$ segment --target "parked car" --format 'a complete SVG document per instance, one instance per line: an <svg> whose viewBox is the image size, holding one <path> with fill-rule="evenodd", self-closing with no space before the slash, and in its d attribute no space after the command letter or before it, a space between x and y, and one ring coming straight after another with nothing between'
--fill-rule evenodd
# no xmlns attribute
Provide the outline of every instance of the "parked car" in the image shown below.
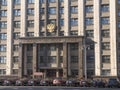
<svg viewBox="0 0 120 90"><path fill-rule="evenodd" d="M82 79L81 81L80 79L80 87L87 87L88 85L86 80Z"/></svg>
<svg viewBox="0 0 120 90"><path fill-rule="evenodd" d="M75 86L76 85L76 81L74 80L68 79L70 80L66 80L66 86Z"/></svg>
<svg viewBox="0 0 120 90"><path fill-rule="evenodd" d="M22 86L23 84L21 80L16 80L15 85L18 86Z"/></svg>
<svg viewBox="0 0 120 90"><path fill-rule="evenodd" d="M49 86L50 84L48 80L44 80L44 79L40 81L40 85L43 86Z"/></svg>
<svg viewBox="0 0 120 90"><path fill-rule="evenodd" d="M34 80L28 80L28 86L34 86L35 83Z"/></svg>
<svg viewBox="0 0 120 90"><path fill-rule="evenodd" d="M10 80L4 80L3 83L4 86L10 86L11 84Z"/></svg>
<svg viewBox="0 0 120 90"><path fill-rule="evenodd" d="M61 78L55 78L53 81L53 85L58 86L64 86L65 85L65 81Z"/></svg>
<svg viewBox="0 0 120 90"><path fill-rule="evenodd" d="M115 78L111 78L108 80L107 87L111 88L114 87L120 87L120 85L119 81Z"/></svg>

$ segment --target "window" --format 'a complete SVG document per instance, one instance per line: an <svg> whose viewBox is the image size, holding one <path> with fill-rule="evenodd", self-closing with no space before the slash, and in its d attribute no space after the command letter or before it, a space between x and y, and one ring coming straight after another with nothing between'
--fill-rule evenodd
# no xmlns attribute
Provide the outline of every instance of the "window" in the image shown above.
<svg viewBox="0 0 120 90"><path fill-rule="evenodd" d="M118 0L118 4L120 4L120 0Z"/></svg>
<svg viewBox="0 0 120 90"><path fill-rule="evenodd" d="M17 44L18 45L13 45L13 51L18 51L19 49L19 45Z"/></svg>
<svg viewBox="0 0 120 90"><path fill-rule="evenodd" d="M87 57L87 63L93 63L95 60L95 56L94 55L90 55L88 56Z"/></svg>
<svg viewBox="0 0 120 90"><path fill-rule="evenodd" d="M18 63L19 59L18 56L14 56L13 59L13 63Z"/></svg>
<svg viewBox="0 0 120 90"><path fill-rule="evenodd" d="M40 8L40 14L44 14L44 8Z"/></svg>
<svg viewBox="0 0 120 90"><path fill-rule="evenodd" d="M118 10L118 16L120 16L120 10Z"/></svg>
<svg viewBox="0 0 120 90"><path fill-rule="evenodd" d="M93 11L93 6L87 6L85 7L86 13L92 13Z"/></svg>
<svg viewBox="0 0 120 90"><path fill-rule="evenodd" d="M18 39L20 37L20 33L18 32L14 33L13 34L13 39Z"/></svg>
<svg viewBox="0 0 120 90"><path fill-rule="evenodd" d="M1 15L2 17L7 16L7 10L1 10Z"/></svg>
<svg viewBox="0 0 120 90"><path fill-rule="evenodd" d="M60 14L62 14L64 13L64 8L62 7L60 7L60 12L59 10Z"/></svg>
<svg viewBox="0 0 120 90"><path fill-rule="evenodd" d="M106 38L110 37L110 31L108 30L102 30L101 32L101 36L103 37L107 37Z"/></svg>
<svg viewBox="0 0 120 90"><path fill-rule="evenodd" d="M102 70L102 75L105 76L110 76L110 70L109 69L107 70Z"/></svg>
<svg viewBox="0 0 120 90"><path fill-rule="evenodd" d="M78 44L70 44L70 50L78 50Z"/></svg>
<svg viewBox="0 0 120 90"><path fill-rule="evenodd" d="M28 21L28 27L34 27L34 22L35 21L32 20Z"/></svg>
<svg viewBox="0 0 120 90"><path fill-rule="evenodd" d="M71 75L73 76L77 76L78 74L78 70L76 69L71 69Z"/></svg>
<svg viewBox="0 0 120 90"><path fill-rule="evenodd" d="M28 44L27 47L27 51L32 51L33 49L33 45L32 44Z"/></svg>
<svg viewBox="0 0 120 90"><path fill-rule="evenodd" d="M6 21L2 21L0 24L0 28L5 29L7 28L7 22Z"/></svg>
<svg viewBox="0 0 120 90"><path fill-rule="evenodd" d="M5 5L6 7L7 3L7 0L1 0L1 5Z"/></svg>
<svg viewBox="0 0 120 90"><path fill-rule="evenodd" d="M78 56L71 56L71 63L78 63Z"/></svg>
<svg viewBox="0 0 120 90"><path fill-rule="evenodd" d="M44 0L40 0L40 3L44 3L46 1Z"/></svg>
<svg viewBox="0 0 120 90"><path fill-rule="evenodd" d="M102 17L101 19L101 23L104 24L109 24L109 17Z"/></svg>
<svg viewBox="0 0 120 90"><path fill-rule="evenodd" d="M77 26L78 24L78 19L76 18L71 18L70 22L71 26Z"/></svg>
<svg viewBox="0 0 120 90"><path fill-rule="evenodd" d="M30 37L34 37L34 32L27 32L27 36Z"/></svg>
<svg viewBox="0 0 120 90"><path fill-rule="evenodd" d="M0 64L5 64L6 62L6 56L0 56Z"/></svg>
<svg viewBox="0 0 120 90"><path fill-rule="evenodd" d="M94 37L93 30L86 30L86 37Z"/></svg>
<svg viewBox="0 0 120 90"><path fill-rule="evenodd" d="M34 15L34 8L31 8L27 9L27 14L30 15Z"/></svg>
<svg viewBox="0 0 120 90"><path fill-rule="evenodd" d="M51 14L56 14L56 8L54 7L50 7L48 11L50 15Z"/></svg>
<svg viewBox="0 0 120 90"><path fill-rule="evenodd" d="M14 4L20 4L20 0L14 0Z"/></svg>
<svg viewBox="0 0 120 90"><path fill-rule="evenodd" d="M101 7L101 11L104 12L108 12L109 10L109 5L102 5Z"/></svg>
<svg viewBox="0 0 120 90"><path fill-rule="evenodd" d="M5 75L6 73L6 69L0 69L0 75Z"/></svg>
<svg viewBox="0 0 120 90"><path fill-rule="evenodd" d="M93 18L86 18L85 20L85 24L88 25L93 25Z"/></svg>
<svg viewBox="0 0 120 90"><path fill-rule="evenodd" d="M26 1L30 4L34 4L34 1L36 0L28 0Z"/></svg>
<svg viewBox="0 0 120 90"><path fill-rule="evenodd" d="M55 51L56 49L56 45L49 45L49 50L51 51Z"/></svg>
<svg viewBox="0 0 120 90"><path fill-rule="evenodd" d="M6 52L6 45L0 45L0 51L2 52Z"/></svg>
<svg viewBox="0 0 120 90"><path fill-rule="evenodd" d="M70 35L78 35L78 31L70 31Z"/></svg>
<svg viewBox="0 0 120 90"><path fill-rule="evenodd" d="M13 73L14 75L18 74L18 69L13 69Z"/></svg>
<svg viewBox="0 0 120 90"><path fill-rule="evenodd" d="M5 33L0 33L0 39L2 40L6 40L7 38L7 34Z"/></svg>
<svg viewBox="0 0 120 90"><path fill-rule="evenodd" d="M14 9L14 16L20 16L20 9Z"/></svg>
<svg viewBox="0 0 120 90"><path fill-rule="evenodd" d="M33 56L32 58L32 56L27 56L27 63L32 63Z"/></svg>
<svg viewBox="0 0 120 90"><path fill-rule="evenodd" d="M44 20L40 20L40 24L43 28L44 25L45 20L44 22Z"/></svg>
<svg viewBox="0 0 120 90"><path fill-rule="evenodd" d="M55 24L56 23L56 19L51 19L50 18L49 23L51 23Z"/></svg>
<svg viewBox="0 0 120 90"><path fill-rule="evenodd" d="M105 63L110 63L110 56L108 55L104 55L106 56L102 56L102 62Z"/></svg>
<svg viewBox="0 0 120 90"><path fill-rule="evenodd" d="M120 28L120 21L118 21L118 28Z"/></svg>
<svg viewBox="0 0 120 90"><path fill-rule="evenodd" d="M72 6L71 9L71 13L78 13L78 7L76 6Z"/></svg>
<svg viewBox="0 0 120 90"><path fill-rule="evenodd" d="M20 28L20 21L14 21L14 27L16 28Z"/></svg>
<svg viewBox="0 0 120 90"><path fill-rule="evenodd" d="M59 2L64 2L64 0L59 0Z"/></svg>
<svg viewBox="0 0 120 90"><path fill-rule="evenodd" d="M60 26L64 26L64 19L60 19Z"/></svg>
<svg viewBox="0 0 120 90"><path fill-rule="evenodd" d="M110 50L110 42L103 42L102 45L102 49L105 50Z"/></svg>
<svg viewBox="0 0 120 90"><path fill-rule="evenodd" d="M48 63L56 63L56 56L48 56Z"/></svg>
<svg viewBox="0 0 120 90"><path fill-rule="evenodd" d="M57 1L55 0L48 0L49 3L55 3Z"/></svg>

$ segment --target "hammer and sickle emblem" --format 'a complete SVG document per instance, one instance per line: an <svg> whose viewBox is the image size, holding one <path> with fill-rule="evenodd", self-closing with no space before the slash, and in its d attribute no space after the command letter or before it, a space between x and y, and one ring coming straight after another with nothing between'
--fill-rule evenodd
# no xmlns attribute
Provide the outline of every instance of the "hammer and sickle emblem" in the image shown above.
<svg viewBox="0 0 120 90"><path fill-rule="evenodd" d="M55 28L55 25L53 24L48 24L47 26L48 32L53 32Z"/></svg>

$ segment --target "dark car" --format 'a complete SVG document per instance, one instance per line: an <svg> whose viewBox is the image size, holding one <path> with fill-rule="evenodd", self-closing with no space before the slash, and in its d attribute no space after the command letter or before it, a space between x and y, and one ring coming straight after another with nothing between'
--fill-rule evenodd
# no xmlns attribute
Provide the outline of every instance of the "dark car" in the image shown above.
<svg viewBox="0 0 120 90"><path fill-rule="evenodd" d="M108 82L107 87L111 87L109 88L116 87L120 87L120 85L119 81L115 78L112 78L108 80Z"/></svg>
<svg viewBox="0 0 120 90"><path fill-rule="evenodd" d="M23 84L21 80L16 80L15 85L18 86L22 86Z"/></svg>
<svg viewBox="0 0 120 90"><path fill-rule="evenodd" d="M85 80L80 80L80 87L87 87L88 85L87 81Z"/></svg>
<svg viewBox="0 0 120 90"><path fill-rule="evenodd" d="M35 83L34 80L28 80L28 86L34 86Z"/></svg>
<svg viewBox="0 0 120 90"><path fill-rule="evenodd" d="M76 86L77 83L76 80L66 80L66 86Z"/></svg>
<svg viewBox="0 0 120 90"><path fill-rule="evenodd" d="M41 86L49 86L50 84L51 83L47 80L41 80L40 83Z"/></svg>

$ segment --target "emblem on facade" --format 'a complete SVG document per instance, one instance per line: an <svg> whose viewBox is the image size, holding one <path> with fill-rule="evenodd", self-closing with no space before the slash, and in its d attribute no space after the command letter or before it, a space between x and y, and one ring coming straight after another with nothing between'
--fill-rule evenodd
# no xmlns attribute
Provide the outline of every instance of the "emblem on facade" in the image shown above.
<svg viewBox="0 0 120 90"><path fill-rule="evenodd" d="M55 24L51 24L53 23L47 25L48 32L53 32L55 28Z"/></svg>

